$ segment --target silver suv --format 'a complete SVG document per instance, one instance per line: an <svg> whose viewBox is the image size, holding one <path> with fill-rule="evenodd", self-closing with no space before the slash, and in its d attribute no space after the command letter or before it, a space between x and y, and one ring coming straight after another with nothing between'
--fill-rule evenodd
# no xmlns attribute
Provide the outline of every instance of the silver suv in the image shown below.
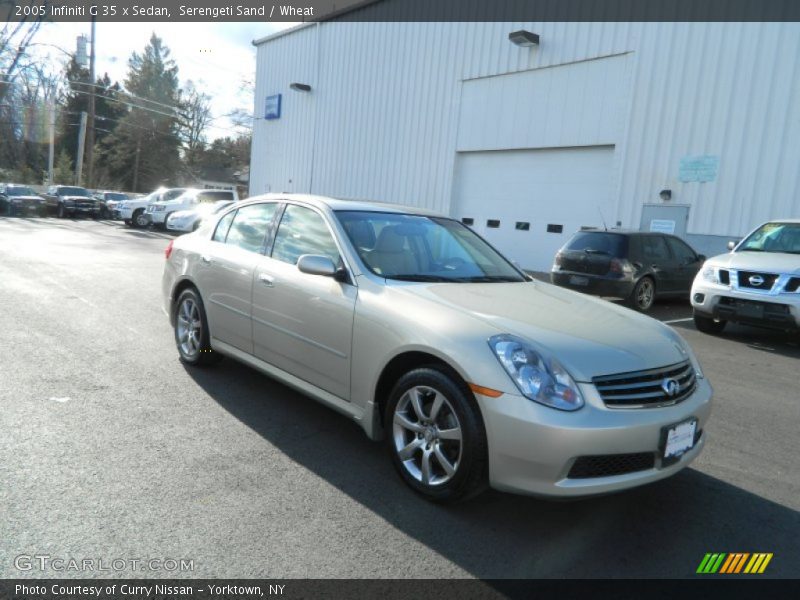
<svg viewBox="0 0 800 600"><path fill-rule="evenodd" d="M730 243L731 252L707 260L694 280L691 295L695 324L699 330L708 333L720 333L728 321L782 330L800 331L800 219L772 220L758 227L738 244Z"/></svg>

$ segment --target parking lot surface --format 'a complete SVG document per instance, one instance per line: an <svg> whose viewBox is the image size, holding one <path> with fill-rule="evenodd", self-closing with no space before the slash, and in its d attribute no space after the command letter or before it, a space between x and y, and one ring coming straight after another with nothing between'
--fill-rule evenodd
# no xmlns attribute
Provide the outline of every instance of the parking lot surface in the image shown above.
<svg viewBox="0 0 800 600"><path fill-rule="evenodd" d="M800 471L796 462L800 410L798 337L731 325L720 338L695 331L687 302L660 303L652 314L674 326L693 346L716 392L706 450L692 466L671 479L621 494L573 502L555 502L491 492L465 504L446 507L426 503L399 481L382 446L369 441L354 422L229 359L208 370L189 370L180 364L168 322L161 310L160 280L168 234L130 229L111 221L0 218L0 498L0 577L168 576L219 577L692 577L706 552L769 552L775 555L763 577L797 577L800 552ZM193 572L60 572L16 569L15 557L36 554L68 558L164 558L193 560Z"/></svg>

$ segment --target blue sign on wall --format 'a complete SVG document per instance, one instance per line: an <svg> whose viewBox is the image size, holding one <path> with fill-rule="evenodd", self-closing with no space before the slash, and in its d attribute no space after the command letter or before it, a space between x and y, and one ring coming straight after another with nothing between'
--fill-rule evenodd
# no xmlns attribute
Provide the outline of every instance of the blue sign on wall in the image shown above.
<svg viewBox="0 0 800 600"><path fill-rule="evenodd" d="M679 180L683 182L710 182L716 179L719 162L719 157L710 155L701 155L699 156L685 156L680 159L679 172Z"/></svg>
<svg viewBox="0 0 800 600"><path fill-rule="evenodd" d="M279 119L281 112L281 94L277 94L275 95L267 96L266 100L265 115L265 119L271 120L272 119Z"/></svg>

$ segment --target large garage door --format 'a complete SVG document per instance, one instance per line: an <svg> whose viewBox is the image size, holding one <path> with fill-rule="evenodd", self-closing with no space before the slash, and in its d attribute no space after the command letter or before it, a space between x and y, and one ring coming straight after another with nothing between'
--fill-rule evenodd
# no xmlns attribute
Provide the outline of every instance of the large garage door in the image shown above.
<svg viewBox="0 0 800 600"><path fill-rule="evenodd" d="M609 227L615 215L614 203L611 195L614 146L590 146L550 149L462 152L457 155L453 192L452 216L459 219L472 219L472 227L509 257L528 270L549 271L556 252L572 234L583 226L602 226L601 211Z"/></svg>

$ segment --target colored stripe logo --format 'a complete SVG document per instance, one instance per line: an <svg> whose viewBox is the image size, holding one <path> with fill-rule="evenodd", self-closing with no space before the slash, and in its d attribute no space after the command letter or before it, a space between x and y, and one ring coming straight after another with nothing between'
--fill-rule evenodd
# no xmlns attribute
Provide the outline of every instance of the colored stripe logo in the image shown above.
<svg viewBox="0 0 800 600"><path fill-rule="evenodd" d="M767 566L773 557L773 553L706 553L696 571L699 574L738 574L742 573L749 574L760 574L765 572Z"/></svg>

